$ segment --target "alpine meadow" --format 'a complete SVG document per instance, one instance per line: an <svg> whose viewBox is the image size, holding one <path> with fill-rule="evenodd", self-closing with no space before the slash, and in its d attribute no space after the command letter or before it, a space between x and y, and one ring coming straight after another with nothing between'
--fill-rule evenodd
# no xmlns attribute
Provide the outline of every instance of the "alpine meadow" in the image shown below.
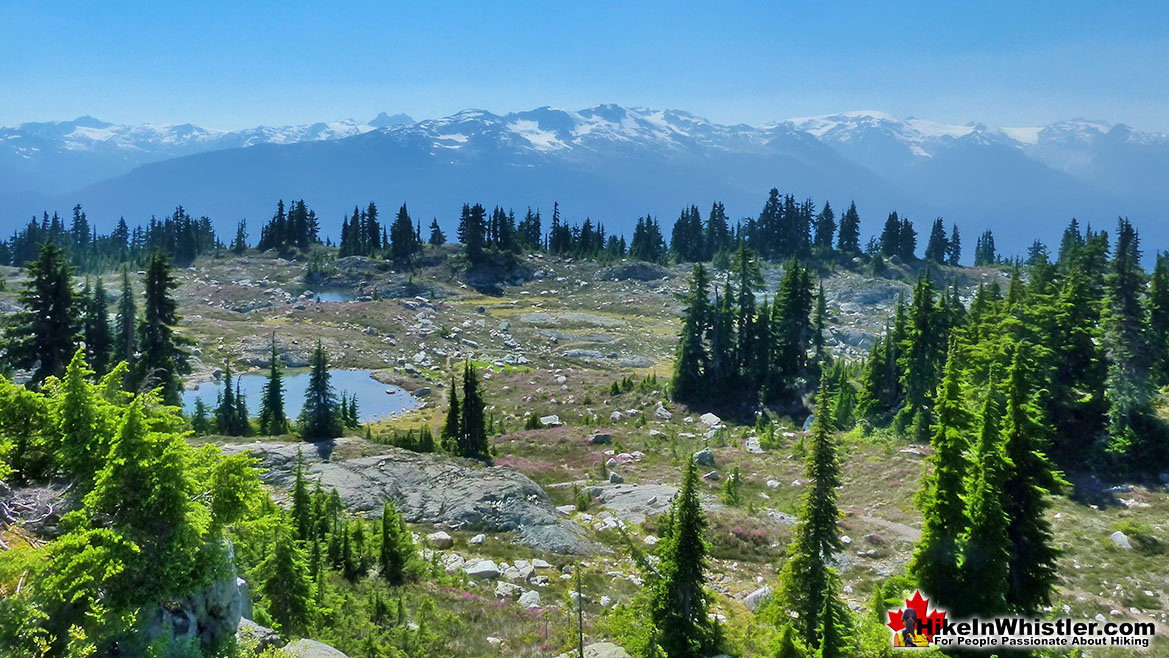
<svg viewBox="0 0 1169 658"><path fill-rule="evenodd" d="M0 656L26 658L891 658L898 655L1064 658L1169 656L1169 187L1169 98L1154 64L1168 57L1165 8L991 3L985 7L751 6L479 4L390 7L359 1L267 11L213 0L202 6L4 6L0 14L0 214ZM342 112L375 119L321 121Z"/></svg>

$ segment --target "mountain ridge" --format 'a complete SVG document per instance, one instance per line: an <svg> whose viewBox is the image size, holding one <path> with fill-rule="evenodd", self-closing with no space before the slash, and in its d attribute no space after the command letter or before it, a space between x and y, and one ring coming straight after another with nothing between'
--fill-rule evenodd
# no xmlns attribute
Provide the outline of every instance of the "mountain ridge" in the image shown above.
<svg viewBox="0 0 1169 658"><path fill-rule="evenodd" d="M1125 214L1147 223L1169 199L1159 182L1169 170L1169 136L1096 120L1074 119L1037 127L997 127L981 123L951 124L872 111L854 111L753 125L716 123L688 112L602 104L576 111L548 106L503 114L472 108L444 117L414 121L404 115L380 114L366 123L352 120L218 132L189 124L120 126L84 116L69 122L32 123L0 131L0 210L7 219L82 203L97 220L165 213L180 203L227 226L242 217L261 222L278 197L305 196L327 223L352 205L375 197L384 204L405 202L446 223L465 200L516 206L560 204L575 215L595 217L622 231L646 211L668 217L687 204L724 200L734 217L756 213L769 187L838 204L857 199L870 234L889 211L896 209L924 222L940 214L972 233L986 227L1008 230L1002 244L1018 249L1037 235L1046 238L1073 216L1099 223Z"/></svg>

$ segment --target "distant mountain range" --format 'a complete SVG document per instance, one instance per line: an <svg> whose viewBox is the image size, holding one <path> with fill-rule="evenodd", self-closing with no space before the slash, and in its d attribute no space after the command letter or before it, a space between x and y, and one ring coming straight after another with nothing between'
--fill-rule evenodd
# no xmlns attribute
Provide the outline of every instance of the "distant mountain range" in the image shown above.
<svg viewBox="0 0 1169 658"><path fill-rule="evenodd" d="M323 218L325 231L336 236L342 214L373 199L389 212L403 202L426 224L433 215L449 228L464 201L513 207L521 214L528 205L548 211L557 200L567 220L603 222L610 232L628 232L637 217L651 212L668 225L684 206L722 200L733 218L759 213L770 187L842 208L855 199L866 235L877 232L886 214L894 209L913 218L922 234L936 215L958 223L972 248L976 233L991 227L1001 249L1018 253L1036 236L1052 242L1071 216L1110 230L1119 214L1131 217L1144 234L1147 251L1166 245L1169 235L1163 212L1169 205L1169 138L1099 121L1071 120L1043 127L999 128L982 124L954 125L865 111L794 119L756 126L717 124L685 112L601 105L577 111L546 107L501 116L477 109L417 122L404 115L273 128L219 131L188 125L123 127L84 116L73 121L0 128L0 230L9 231L43 209L65 212L80 202L101 228L124 216L131 222L169 213L178 203L227 230L246 217L254 235L272 213L277 199L302 198Z"/></svg>

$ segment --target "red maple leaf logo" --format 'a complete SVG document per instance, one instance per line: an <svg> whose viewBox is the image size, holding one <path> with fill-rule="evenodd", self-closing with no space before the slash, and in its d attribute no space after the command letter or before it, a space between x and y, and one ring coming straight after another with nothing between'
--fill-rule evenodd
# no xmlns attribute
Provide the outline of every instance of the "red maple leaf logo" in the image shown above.
<svg viewBox="0 0 1169 658"><path fill-rule="evenodd" d="M905 600L907 608L914 611L919 622L917 631L931 641L936 633L941 627L946 615L946 611L940 611L936 609L927 613L929 606L929 600L922 597L920 591L915 591L913 598ZM887 626L895 632L901 632L904 628L903 616L905 609L887 612L889 619Z"/></svg>

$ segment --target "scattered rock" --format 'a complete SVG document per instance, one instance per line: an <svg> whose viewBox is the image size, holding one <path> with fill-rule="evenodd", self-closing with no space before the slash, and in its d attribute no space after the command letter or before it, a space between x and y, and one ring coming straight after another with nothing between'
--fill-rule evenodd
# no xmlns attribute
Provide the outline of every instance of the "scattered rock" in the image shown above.
<svg viewBox="0 0 1169 658"><path fill-rule="evenodd" d="M713 481L717 481L721 478L717 471L711 471L706 473L702 476L704 480Z"/></svg>
<svg viewBox="0 0 1169 658"><path fill-rule="evenodd" d="M694 463L700 466L714 467L716 465L715 461L715 457L712 450L708 447L693 454Z"/></svg>
<svg viewBox="0 0 1169 658"><path fill-rule="evenodd" d="M1111 541L1117 546L1123 549L1130 550L1133 548L1126 534L1118 530L1112 533L1110 536Z"/></svg>
<svg viewBox="0 0 1169 658"><path fill-rule="evenodd" d="M378 517L386 500L393 500L407 522L490 532L518 532L520 541L539 550L578 555L593 554L597 549L580 527L559 515L542 489L528 477L509 468L483 466L440 455L415 453L389 446L371 444L361 439L350 437L310 444L260 442L228 445L223 448L229 455L249 450L266 471L261 475L265 483L288 492L294 485L298 451L303 449L308 477L320 481L324 490L336 489L349 510L372 519Z"/></svg>
<svg viewBox="0 0 1169 658"><path fill-rule="evenodd" d="M326 644L310 639L301 639L290 644L283 649L283 653L289 658L349 658L346 654Z"/></svg>
<svg viewBox="0 0 1169 658"><path fill-rule="evenodd" d="M463 567L463 571L469 576L473 578L486 579L497 579L500 575L500 571L495 561L484 559L469 564Z"/></svg>
<svg viewBox="0 0 1169 658"><path fill-rule="evenodd" d="M481 545L485 544L486 540L486 535L481 533L471 538L472 539L468 542L472 545Z"/></svg>
<svg viewBox="0 0 1169 658"><path fill-rule="evenodd" d="M721 424L721 418L714 414L709 412L701 415L699 419L705 426L712 427Z"/></svg>
<svg viewBox="0 0 1169 658"><path fill-rule="evenodd" d="M453 544L453 540L451 536L443 530L429 534L426 538L428 542L437 548L442 549L450 548Z"/></svg>
<svg viewBox="0 0 1169 658"><path fill-rule="evenodd" d="M526 608L537 608L541 607L541 600L540 593L535 590L528 590L519 597L518 602L520 605Z"/></svg>
<svg viewBox="0 0 1169 658"><path fill-rule="evenodd" d="M609 477L609 482L612 484L620 484L624 483L624 478L615 472L610 472Z"/></svg>
<svg viewBox="0 0 1169 658"><path fill-rule="evenodd" d="M550 415L548 416L540 417L539 421L542 426L547 427L554 427L561 426L562 423L558 415Z"/></svg>
<svg viewBox="0 0 1169 658"><path fill-rule="evenodd" d="M270 628L262 626L247 618L241 618L236 635L237 639L246 646L254 647L258 654L271 647L280 647L285 643L278 633Z"/></svg>
<svg viewBox="0 0 1169 658"><path fill-rule="evenodd" d="M523 593L523 588L510 582L502 581L498 581L495 591L495 597L499 599L511 599L516 597Z"/></svg>
<svg viewBox="0 0 1169 658"><path fill-rule="evenodd" d="M584 650L585 658L630 658L630 654L618 645L606 642L585 645ZM556 658L577 658L577 653L574 651L567 653L561 654Z"/></svg>
<svg viewBox="0 0 1169 658"><path fill-rule="evenodd" d="M590 443L597 445L606 444L610 444L612 440L610 433L598 433L593 434L590 438ZM619 413L618 411L613 413Z"/></svg>
<svg viewBox="0 0 1169 658"><path fill-rule="evenodd" d="M745 596L744 602L747 608L752 611L756 610L765 598L772 593L772 589L769 586L765 585Z"/></svg>
<svg viewBox="0 0 1169 658"><path fill-rule="evenodd" d="M655 535L647 535L644 539L644 543L649 546L657 546L660 542L659 538Z"/></svg>
<svg viewBox="0 0 1169 658"><path fill-rule="evenodd" d="M670 420L673 414L669 411L659 402L654 411L655 417L664 420Z"/></svg>

